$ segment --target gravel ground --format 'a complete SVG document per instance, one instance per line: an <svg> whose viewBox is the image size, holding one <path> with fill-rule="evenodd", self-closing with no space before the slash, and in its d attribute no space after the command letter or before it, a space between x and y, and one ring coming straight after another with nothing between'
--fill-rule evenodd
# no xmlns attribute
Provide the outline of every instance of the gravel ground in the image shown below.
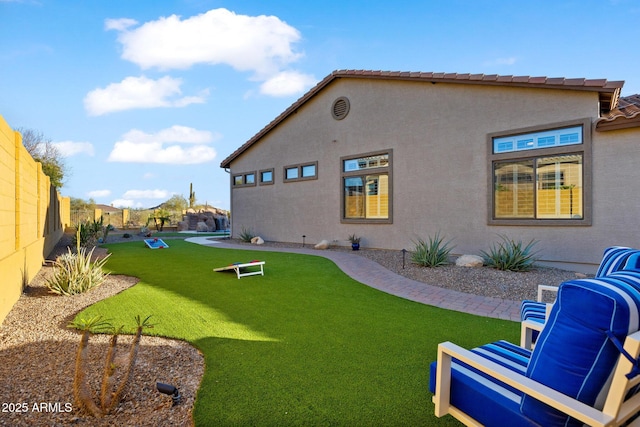
<svg viewBox="0 0 640 427"><path fill-rule="evenodd" d="M5 319L0 330L0 377L3 381L0 415L0 426L158 426L163 425L192 426L191 413L196 393L204 371L204 359L200 352L185 342L143 335L134 369L134 375L125 392L122 401L113 413L99 419L81 412L74 402L73 383L75 356L81 334L65 327L78 311L98 301L118 293L134 285L138 279L122 276L111 276L100 286L86 293L67 297L50 294L44 283L52 271L52 267L43 267ZM93 390L98 391L109 337L97 335L90 338L87 377ZM164 382L178 387L182 396L181 402L173 407L169 396L156 392L156 382ZM120 336L118 354L126 357L131 340L131 336ZM66 245L59 245L58 251L66 250Z"/></svg>
<svg viewBox="0 0 640 427"><path fill-rule="evenodd" d="M0 425L21 426L45 425L52 426L156 426L163 425L186 426L192 425L191 413L196 393L204 371L204 357L186 342L143 336L134 371L134 375L120 404L114 412L98 420L78 410L73 397L73 380L75 356L80 336L76 331L66 328L67 323L83 308L135 285L138 279L122 276L111 276L100 286L86 293L69 297L62 297L49 293L44 283L53 270L46 265L27 288L4 321L0 330L0 376L3 380L3 396L0 400ZM538 268L526 273L505 272L487 268L468 268L452 266L433 268L418 267L410 262L410 252L406 255L404 269L401 251L365 249L354 251L346 247L334 247L329 250L347 251L373 260L400 275L429 284L475 294L517 300L536 297L537 284L557 284L576 277L574 272L549 268ZM93 380L92 388L98 391L108 336L92 336L89 346L90 354L87 379ZM177 386L182 395L181 403L173 407L170 397L157 392L155 388L156 381ZM126 239L120 234L109 235L109 242L133 241L142 240L142 236L134 235ZM70 236L65 236L50 258L66 251ZM125 355L132 337L121 336L119 353ZM280 247L299 247L301 244L265 242L265 245ZM96 255L103 256L107 250L97 248Z"/></svg>

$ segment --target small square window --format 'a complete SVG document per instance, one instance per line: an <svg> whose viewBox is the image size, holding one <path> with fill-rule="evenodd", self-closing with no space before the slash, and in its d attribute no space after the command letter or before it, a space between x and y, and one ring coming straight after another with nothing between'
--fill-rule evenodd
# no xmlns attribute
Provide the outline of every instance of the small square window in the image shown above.
<svg viewBox="0 0 640 427"><path fill-rule="evenodd" d="M273 170L266 170L260 172L260 183L272 183L273 181Z"/></svg>
<svg viewBox="0 0 640 427"><path fill-rule="evenodd" d="M308 165L302 166L302 177L312 177L316 175L316 169L315 164L311 164L313 165Z"/></svg>
<svg viewBox="0 0 640 427"><path fill-rule="evenodd" d="M284 166L284 181L287 182L294 181L313 180L317 179L317 162L310 163L303 163L303 164Z"/></svg>
<svg viewBox="0 0 640 427"><path fill-rule="evenodd" d="M286 179L295 179L299 177L298 168L296 167L292 168L287 168L286 171Z"/></svg>
<svg viewBox="0 0 640 427"><path fill-rule="evenodd" d="M256 184L255 180L256 174L254 170L253 172L249 172L233 175L233 187L242 187L255 186Z"/></svg>

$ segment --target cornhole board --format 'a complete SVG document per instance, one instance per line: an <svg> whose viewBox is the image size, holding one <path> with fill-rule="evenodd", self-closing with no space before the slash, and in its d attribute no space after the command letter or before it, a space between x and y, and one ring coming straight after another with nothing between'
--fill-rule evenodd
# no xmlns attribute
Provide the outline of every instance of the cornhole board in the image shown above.
<svg viewBox="0 0 640 427"><path fill-rule="evenodd" d="M169 246L161 239L155 238L151 238L153 239L145 239L144 241L147 247L151 249L159 249L168 248Z"/></svg>
<svg viewBox="0 0 640 427"><path fill-rule="evenodd" d="M213 269L215 272L219 272L228 271L232 270L236 272L238 279L242 277L254 275L260 275L264 276L264 261L252 261L245 263L235 263L228 266ZM247 271L247 268L252 267L256 267L259 266L261 270L257 271L255 270Z"/></svg>

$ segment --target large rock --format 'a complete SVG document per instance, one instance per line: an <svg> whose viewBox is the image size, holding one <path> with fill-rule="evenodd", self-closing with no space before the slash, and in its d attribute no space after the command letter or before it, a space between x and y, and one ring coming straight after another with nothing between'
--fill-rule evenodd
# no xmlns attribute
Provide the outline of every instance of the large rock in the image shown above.
<svg viewBox="0 0 640 427"><path fill-rule="evenodd" d="M177 224L177 231L188 231L189 229L189 225L188 221L179 221Z"/></svg>
<svg viewBox="0 0 640 427"><path fill-rule="evenodd" d="M321 250L327 249L331 246L330 245L329 241L325 240L322 240L313 247L316 249L323 249Z"/></svg>
<svg viewBox="0 0 640 427"><path fill-rule="evenodd" d="M264 240L259 236L258 236L251 238L251 243L253 244L260 245L264 244Z"/></svg>
<svg viewBox="0 0 640 427"><path fill-rule="evenodd" d="M209 230L209 228L206 222L202 221L201 221L197 223L196 230L198 232L208 232Z"/></svg>
<svg viewBox="0 0 640 427"><path fill-rule="evenodd" d="M475 255L463 255L456 259L456 266L465 267L483 267L483 261L482 257Z"/></svg>

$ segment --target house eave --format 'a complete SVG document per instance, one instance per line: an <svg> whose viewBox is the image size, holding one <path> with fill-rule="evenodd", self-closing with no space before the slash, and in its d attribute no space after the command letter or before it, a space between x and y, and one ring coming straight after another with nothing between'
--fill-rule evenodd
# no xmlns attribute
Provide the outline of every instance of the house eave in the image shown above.
<svg viewBox="0 0 640 427"><path fill-rule="evenodd" d="M249 140L242 145L221 162L220 168L230 168L233 161L286 119L327 86L337 79L347 78L368 79L378 79L414 81L437 84L444 83L514 87L553 89L598 92L601 114L606 113L616 108L624 81L608 81L604 79L590 79L578 78L574 79L524 76L446 73L421 72L382 71L360 70L336 70L327 76L295 102Z"/></svg>

